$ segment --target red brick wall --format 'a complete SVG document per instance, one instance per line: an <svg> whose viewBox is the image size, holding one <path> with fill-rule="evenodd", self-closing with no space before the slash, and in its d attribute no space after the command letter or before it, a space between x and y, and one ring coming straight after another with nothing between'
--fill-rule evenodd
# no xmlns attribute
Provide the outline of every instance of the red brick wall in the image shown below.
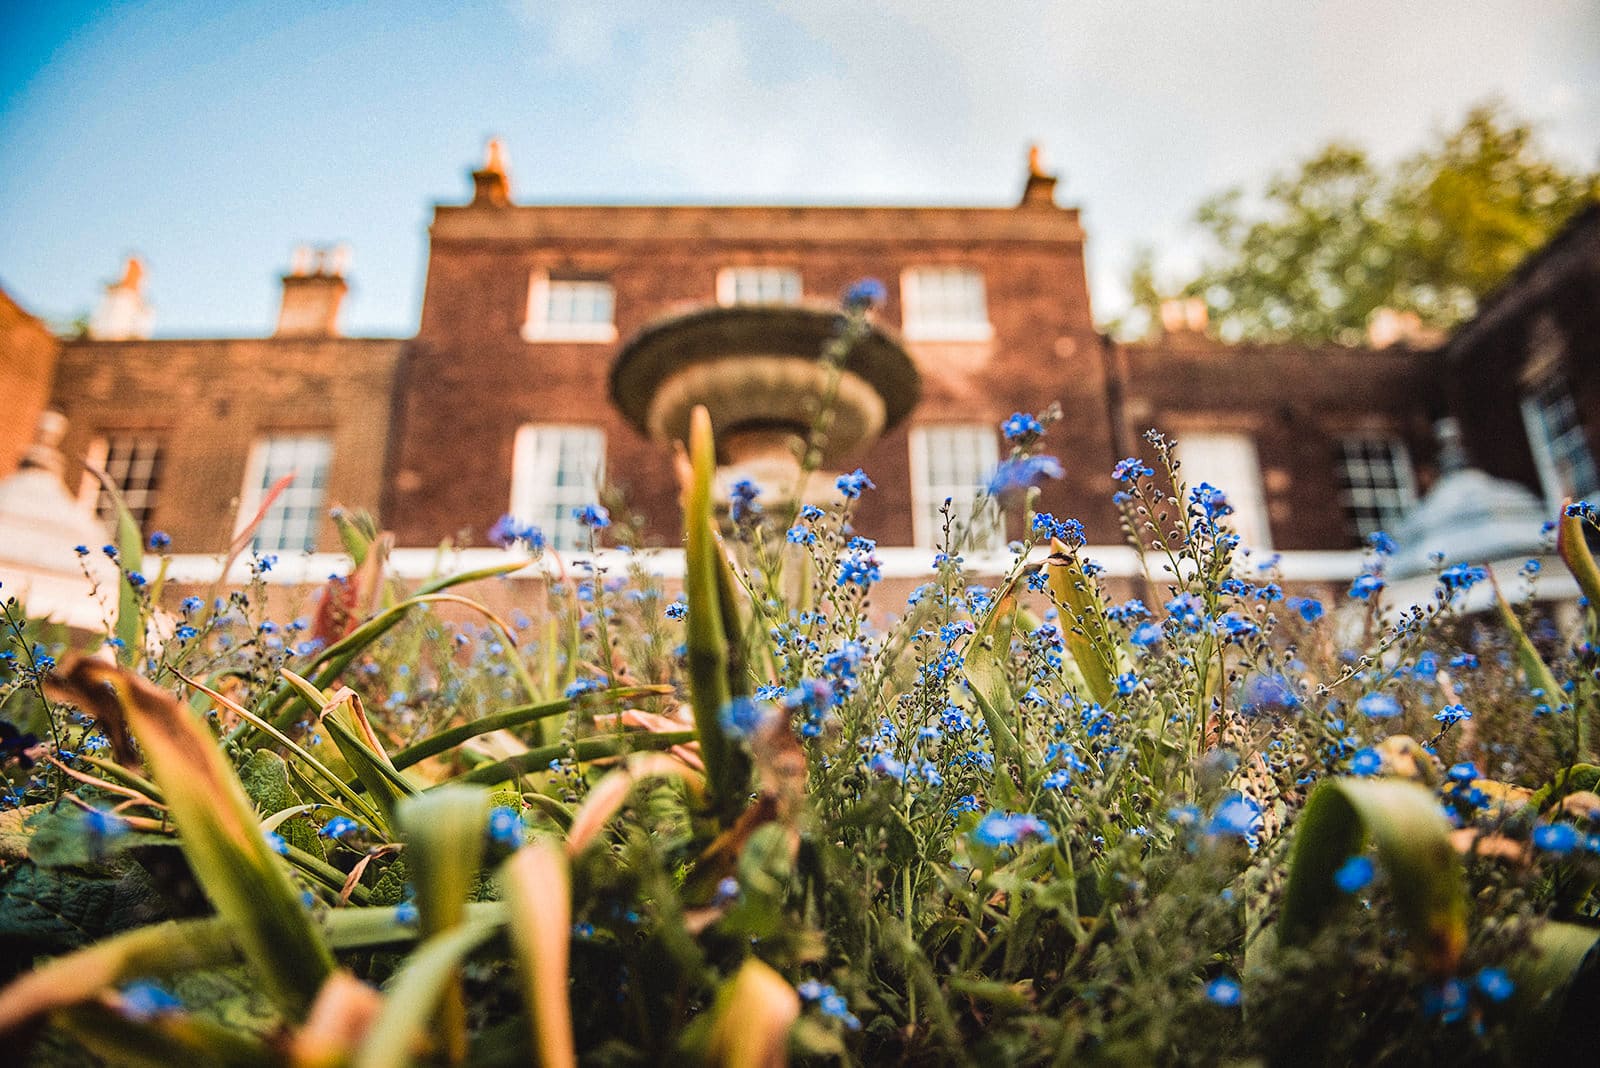
<svg viewBox="0 0 1600 1068"><path fill-rule="evenodd" d="M0 478L13 471L33 438L38 418L48 400L59 347L57 340L43 324L20 307L4 290L0 290L0 416Z"/></svg>
<svg viewBox="0 0 1600 1068"><path fill-rule="evenodd" d="M1069 465L1067 484L1052 489L1046 503L1067 512L1089 507L1094 528L1115 533L1109 505L1069 507L1099 495L1112 457L1099 346L1092 328L1076 212L1055 209L619 208L441 208L435 222L420 332L406 359L397 406L397 437L386 513L402 544L425 544L447 533L470 530L473 543L509 503L514 431L525 422L582 422L606 431L608 478L648 520L647 540L658 545L678 542L677 494L667 449L629 428L610 406L606 378L619 344L660 315L714 303L717 269L744 263L799 267L807 299L834 300L852 282L871 275L887 284L890 299L877 315L892 330L900 323L899 274L909 266L948 263L978 267L985 277L993 342L908 345L923 376L923 398L912 420L998 423L1015 410L1037 410L1058 399L1069 414L1049 443ZM615 288L618 344L527 343L521 337L531 271L587 271L609 277ZM880 487L860 505L858 528L890 545L912 542L906 430L903 426L842 466L864 466Z"/></svg>
<svg viewBox="0 0 1600 1068"><path fill-rule="evenodd" d="M395 368L403 341L376 339L221 339L217 340L75 341L63 346L53 403L70 418L70 431L63 448L70 459L83 457L92 438L106 433L147 432L163 440L163 476L148 526L171 534L176 552L214 552L225 548L233 533L250 445L260 435L285 432L327 432L333 443L325 505L375 510L379 507ZM330 521L323 520L317 547L331 551L339 547Z"/></svg>

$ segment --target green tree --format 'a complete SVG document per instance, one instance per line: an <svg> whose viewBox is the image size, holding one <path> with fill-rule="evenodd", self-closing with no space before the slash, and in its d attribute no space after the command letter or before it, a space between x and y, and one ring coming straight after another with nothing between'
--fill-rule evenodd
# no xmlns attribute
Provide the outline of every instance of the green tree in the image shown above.
<svg viewBox="0 0 1600 1068"><path fill-rule="evenodd" d="M1600 172L1573 172L1547 155L1530 124L1511 115L1499 104L1471 109L1461 126L1389 168L1377 166L1359 146L1331 143L1293 170L1273 176L1257 198L1237 188L1203 202L1195 217L1215 247L1204 268L1181 292L1206 298L1214 326L1224 338L1360 344L1370 317L1380 307L1415 313L1424 325L1446 329L1473 315L1478 300L1500 283L1526 256L1549 240L1572 213L1600 195ZM1141 303L1149 303L1148 265L1142 265Z"/></svg>

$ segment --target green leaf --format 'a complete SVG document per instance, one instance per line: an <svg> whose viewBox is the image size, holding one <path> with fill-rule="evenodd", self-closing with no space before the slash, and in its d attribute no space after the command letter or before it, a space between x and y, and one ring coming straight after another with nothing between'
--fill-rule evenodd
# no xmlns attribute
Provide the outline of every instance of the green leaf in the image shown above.
<svg viewBox="0 0 1600 1068"><path fill-rule="evenodd" d="M1052 553L1046 565L1049 589L1062 615L1064 642L1095 702L1108 706L1116 696L1115 680L1118 644L1112 635L1097 586L1085 570L1076 552L1062 542L1052 539Z"/></svg>
<svg viewBox="0 0 1600 1068"><path fill-rule="evenodd" d="M1453 971L1466 944L1467 901L1461 862L1449 839L1451 829L1433 792L1405 780L1338 778L1324 781L1311 795L1298 821L1279 927L1284 944L1305 943L1353 899L1335 886L1334 873L1370 839L1376 845L1379 861L1388 877L1389 892L1399 918L1425 964L1438 975Z"/></svg>
<svg viewBox="0 0 1600 1068"><path fill-rule="evenodd" d="M27 823L32 833L27 845L28 858L41 867L93 867L117 857L128 849L146 845L174 845L175 839L169 834L129 829L112 836L91 833L85 812L76 806L64 803L37 813Z"/></svg>
<svg viewBox="0 0 1600 1068"><path fill-rule="evenodd" d="M1516 985L1515 999L1520 1010L1516 1033L1527 1063L1555 1063L1566 1054L1589 1060L1593 1053L1593 1010L1600 995L1600 928L1572 923L1545 922L1532 933L1530 951L1512 960L1510 969Z"/></svg>
<svg viewBox="0 0 1600 1068"><path fill-rule="evenodd" d="M1540 655L1518 619L1512 607L1500 590L1491 570L1489 575L1494 591L1496 605L1502 621L1512 639L1518 660L1522 666L1528 687L1542 690L1546 700L1554 708L1560 703L1563 691L1559 683Z"/></svg>
<svg viewBox="0 0 1600 1068"><path fill-rule="evenodd" d="M1570 793L1587 790L1594 791L1600 784L1600 766L1581 763L1559 770L1550 781L1539 788L1528 801L1536 812L1544 812Z"/></svg>
<svg viewBox="0 0 1600 1068"><path fill-rule="evenodd" d="M457 927L465 918L465 907L479 878L487 845L487 824L491 803L488 789L448 784L400 801L396 814L405 844L408 870L413 879L422 932L428 938ZM442 1041L453 1062L460 1063L467 1046L465 1003L458 980L444 996L438 1023Z"/></svg>
<svg viewBox="0 0 1600 1068"><path fill-rule="evenodd" d="M159 1015L146 1021L134 1021L115 1008L90 1001L62 1011L60 1022L77 1042L112 1064L134 1068L171 1068L176 1064L213 1065L219 1068L277 1068L283 1061L259 1039L196 1014L184 1012Z"/></svg>
<svg viewBox="0 0 1600 1068"><path fill-rule="evenodd" d="M237 767L241 782L260 815L264 817L300 807L303 801L290 784L287 762L274 751L263 749L254 751ZM306 815L294 815L277 823L275 831L291 845L317 860L326 861L325 846L313 822Z"/></svg>
<svg viewBox="0 0 1600 1068"><path fill-rule="evenodd" d="M964 672L990 732L996 756L1008 767L1019 773L1025 765L1021 745L1008 717L1016 705L1012 697L1009 658L1016 609L1013 581L997 592L966 647ZM996 776L997 785L1007 780L1007 776ZM1014 791L1016 784L1012 781L1009 785Z"/></svg>
<svg viewBox="0 0 1600 1068"><path fill-rule="evenodd" d="M157 785L161 787L192 871L219 913L235 925L246 954L266 992L292 1017L303 1011L334 966L332 957L304 906L284 864L267 843L250 800L214 738L172 695L131 673L91 659L77 659L51 680L53 691L89 710L107 703L118 705L143 751Z"/></svg>

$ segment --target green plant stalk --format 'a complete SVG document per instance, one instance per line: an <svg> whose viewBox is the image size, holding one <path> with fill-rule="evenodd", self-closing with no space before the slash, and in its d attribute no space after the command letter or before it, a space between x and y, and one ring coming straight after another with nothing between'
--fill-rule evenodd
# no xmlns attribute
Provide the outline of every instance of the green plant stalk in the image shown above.
<svg viewBox="0 0 1600 1068"><path fill-rule="evenodd" d="M669 748L691 742L699 737L697 731L660 732L634 732L611 734L582 739L570 744L560 743L531 750L495 763L483 765L454 778L450 782L493 785L529 772L546 770L550 762L572 754L579 763L619 756L625 752Z"/></svg>
<svg viewBox="0 0 1600 1068"><path fill-rule="evenodd" d="M687 657L693 713L698 731L712 807L722 819L730 819L744 803L742 784L735 782L731 768L733 745L723 732L720 715L731 699L728 670L730 660L728 630L721 606L712 492L716 463L710 416L704 407L696 407L691 416L689 451L693 474L685 511L685 590L687 602Z"/></svg>
<svg viewBox="0 0 1600 1068"><path fill-rule="evenodd" d="M393 767L402 770L447 751L475 737L500 730L514 728L532 722L564 715L570 710L571 700L562 698L557 700L519 706L441 731L397 751L390 757ZM674 689L666 684L614 688L585 695L585 700L606 700L622 702L640 698L670 696Z"/></svg>

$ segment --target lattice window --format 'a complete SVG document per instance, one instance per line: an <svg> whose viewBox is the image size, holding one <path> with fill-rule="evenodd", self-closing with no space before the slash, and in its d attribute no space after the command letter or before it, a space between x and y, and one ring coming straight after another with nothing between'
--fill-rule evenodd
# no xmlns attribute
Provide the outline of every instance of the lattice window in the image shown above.
<svg viewBox="0 0 1600 1068"><path fill-rule="evenodd" d="M998 464L998 445L994 429L986 424L915 427L910 434L910 455L913 496L915 541L918 546L933 547L942 543L944 518L941 511L946 499L951 499L953 514L958 523L969 527L971 534L965 546L980 551L1004 548L1004 532L997 504L983 493Z"/></svg>
<svg viewBox="0 0 1600 1068"><path fill-rule="evenodd" d="M87 456L88 464L104 472L116 487L141 530L147 530L163 478L164 453L162 440L157 436L146 434L119 434L107 434L92 442ZM85 505L92 503L96 514L114 534L117 518L113 498L92 475L86 475L79 496Z"/></svg>
<svg viewBox="0 0 1600 1068"><path fill-rule="evenodd" d="M1558 503L1566 497L1583 498L1600 490L1600 478L1565 375L1555 374L1548 377L1525 397L1522 405L1523 417L1545 495L1549 502Z"/></svg>
<svg viewBox="0 0 1600 1068"><path fill-rule="evenodd" d="M1362 539L1378 531L1392 532L1416 501L1415 485L1409 453L1403 441L1394 438L1368 436L1344 438L1341 442L1341 501L1354 532Z"/></svg>
<svg viewBox="0 0 1600 1068"><path fill-rule="evenodd" d="M975 269L955 266L909 268L902 276L902 295L904 307L903 329L908 338L927 340L983 340L993 335L988 317L985 286L982 274Z"/></svg>
<svg viewBox="0 0 1600 1068"><path fill-rule="evenodd" d="M719 271L717 279L717 301L723 305L748 304L798 304L802 296L801 276L798 270L785 267L730 267Z"/></svg>
<svg viewBox="0 0 1600 1068"><path fill-rule="evenodd" d="M253 548L259 552L315 552L317 533L322 516L331 459L331 442L325 435L301 434L297 435L277 435L257 440L248 464L241 508L241 524L253 518L269 490L286 475L293 474L295 478L270 506L253 539Z"/></svg>
<svg viewBox="0 0 1600 1068"><path fill-rule="evenodd" d="M588 532L574 519L574 510L597 502L604 471L605 435L599 428L573 425L526 425L519 429L514 446L511 512L519 519L539 526L551 547L558 550L580 550L588 547Z"/></svg>
<svg viewBox="0 0 1600 1068"><path fill-rule="evenodd" d="M603 342L613 340L617 337L614 322L614 289L610 282L598 279L553 277L543 272L537 272L531 277L527 318L523 331L524 339Z"/></svg>

